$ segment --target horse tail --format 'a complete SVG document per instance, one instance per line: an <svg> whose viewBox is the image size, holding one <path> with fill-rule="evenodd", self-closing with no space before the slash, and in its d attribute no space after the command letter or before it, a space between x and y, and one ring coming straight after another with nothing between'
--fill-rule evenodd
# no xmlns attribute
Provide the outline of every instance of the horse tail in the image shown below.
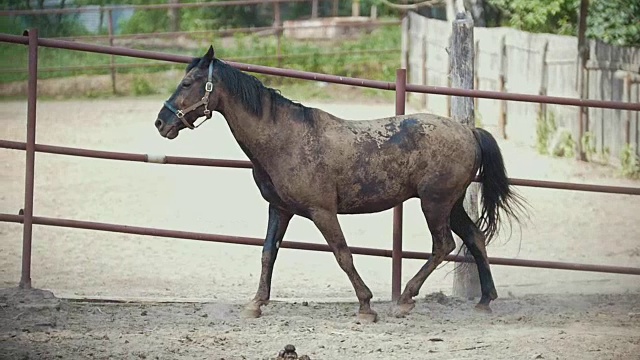
<svg viewBox="0 0 640 360"><path fill-rule="evenodd" d="M479 128L474 128L473 132L480 148L480 153L481 161L479 170L479 177L482 184L482 202L481 213L477 225L484 234L486 238L485 242L488 244L498 231L505 215L510 225L512 219L519 223L521 215L526 215L526 201L510 187L506 172L502 155L498 144L493 136L486 130Z"/></svg>

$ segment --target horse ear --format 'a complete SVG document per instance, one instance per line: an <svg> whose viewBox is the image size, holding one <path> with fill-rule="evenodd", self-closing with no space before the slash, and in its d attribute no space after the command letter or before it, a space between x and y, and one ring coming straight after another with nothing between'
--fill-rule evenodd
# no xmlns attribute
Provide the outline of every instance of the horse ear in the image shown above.
<svg viewBox="0 0 640 360"><path fill-rule="evenodd" d="M211 62L214 58L214 50L212 46L211 45L207 52L200 60L198 64L199 68L204 68L208 67Z"/></svg>
<svg viewBox="0 0 640 360"><path fill-rule="evenodd" d="M205 56L205 58L206 58L211 61L212 60L214 59L214 51L213 46L210 46Z"/></svg>

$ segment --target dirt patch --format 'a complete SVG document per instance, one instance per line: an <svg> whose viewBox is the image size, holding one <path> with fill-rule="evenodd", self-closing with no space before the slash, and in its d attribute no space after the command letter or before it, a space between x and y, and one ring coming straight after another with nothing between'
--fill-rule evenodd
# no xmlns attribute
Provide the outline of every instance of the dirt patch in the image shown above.
<svg viewBox="0 0 640 360"><path fill-rule="evenodd" d="M353 320L356 303L274 302L268 306L262 319L247 319L239 318L240 304L223 303L91 302L32 298L18 292L3 290L0 295L4 302L0 311L0 357L10 359L106 359L110 358L171 359L276 359L286 345L294 344L297 353L313 359L399 358L470 359L490 358L497 359L633 359L640 351L640 339L637 335L640 324L640 294L544 296L530 296L496 301L494 313L489 315L473 311L473 302L452 298L442 294L433 294L418 300L416 310L408 318L398 319L386 314L392 305L387 302L375 303L384 315L377 324L361 324ZM11 301L16 295L23 300Z"/></svg>

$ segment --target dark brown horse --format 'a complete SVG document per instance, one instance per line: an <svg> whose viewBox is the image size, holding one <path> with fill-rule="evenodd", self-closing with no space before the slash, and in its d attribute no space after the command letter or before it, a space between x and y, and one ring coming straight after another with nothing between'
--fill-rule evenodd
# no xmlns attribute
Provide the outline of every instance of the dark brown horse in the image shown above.
<svg viewBox="0 0 640 360"><path fill-rule="evenodd" d="M183 128L194 128L194 123L201 117L210 118L213 110L223 115L240 147L253 164L253 176L262 196L269 204L269 218L262 255L262 269L256 296L245 308L244 315L258 317L261 313L260 307L269 302L272 272L279 246L292 216L297 215L310 219L318 228L332 250L339 265L351 281L360 304L358 318L374 322L378 315L369 307L372 294L354 267L352 256L338 221L337 214L356 214L378 212L389 209L411 198L418 197L431 234L433 255L409 282L397 302L395 313L399 316L407 314L414 306L414 298L430 274L455 247L451 231L460 236L474 258L479 271L482 295L477 308L489 310L489 302L497 297L486 253L485 246L498 229L502 214L516 218L523 202L509 187L500 150L494 138L486 131L465 126L446 118L429 114L418 114L363 121L347 121L320 110L295 103L279 94L276 90L266 87L257 79L236 69L215 57L212 46L202 58L196 58L187 68L185 77L159 112L155 125L162 136L173 140ZM478 227L468 216L463 207L464 192L479 171L482 182L482 212Z"/></svg>

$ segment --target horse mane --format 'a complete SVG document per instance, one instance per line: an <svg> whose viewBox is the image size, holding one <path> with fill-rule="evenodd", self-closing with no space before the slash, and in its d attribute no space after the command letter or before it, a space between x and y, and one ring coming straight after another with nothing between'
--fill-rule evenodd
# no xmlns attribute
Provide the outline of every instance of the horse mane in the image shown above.
<svg viewBox="0 0 640 360"><path fill-rule="evenodd" d="M214 74L224 85L227 90L236 97L249 112L259 118L263 117L263 101L266 94L271 103L271 116L274 122L280 117L277 114L277 108L283 106L292 107L301 113L293 118L303 122L313 124L313 118L312 109L300 103L291 100L283 96L280 91L266 86L256 77L243 72L214 57ZM194 58L185 71L188 72L198 64L201 58Z"/></svg>

